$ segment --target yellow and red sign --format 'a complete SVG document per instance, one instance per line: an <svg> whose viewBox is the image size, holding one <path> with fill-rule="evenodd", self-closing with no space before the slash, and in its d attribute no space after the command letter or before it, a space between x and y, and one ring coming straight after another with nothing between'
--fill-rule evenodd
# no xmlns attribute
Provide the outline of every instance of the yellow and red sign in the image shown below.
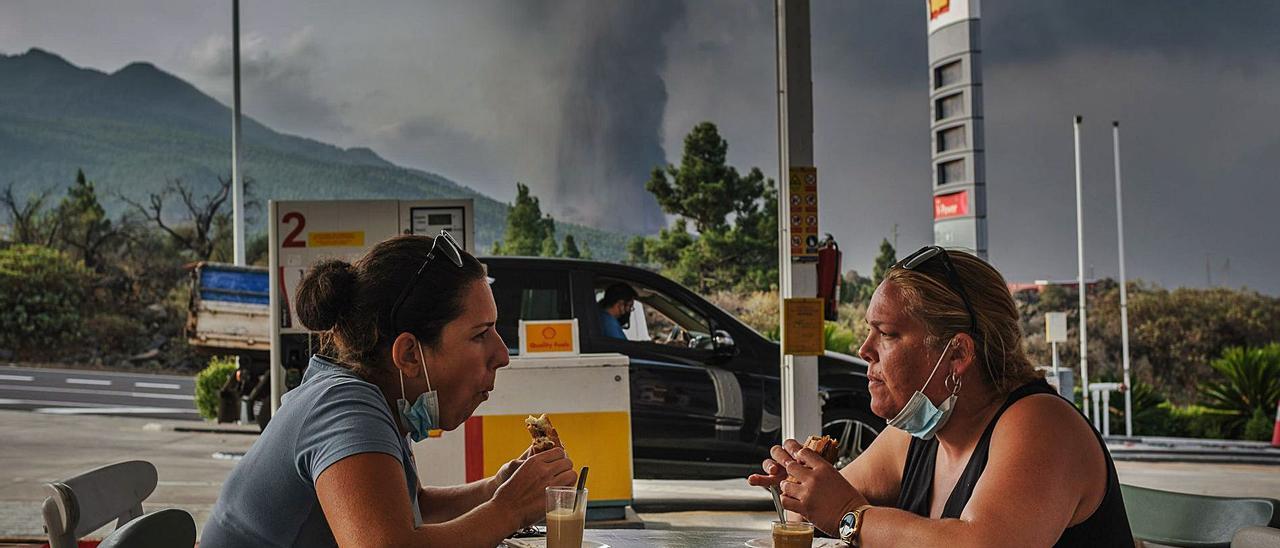
<svg viewBox="0 0 1280 548"><path fill-rule="evenodd" d="M929 0L930 19L932 20L943 14L947 13L950 9L950 0Z"/></svg>
<svg viewBox="0 0 1280 548"><path fill-rule="evenodd" d="M818 191L816 167L808 166L796 166L789 169L789 210L791 256L793 260L806 261L816 260L818 243Z"/></svg>
<svg viewBox="0 0 1280 548"><path fill-rule="evenodd" d="M579 353L578 337L578 324L576 318L567 320L531 321L521 321L519 328L520 345L519 350L521 356L554 356L573 355Z"/></svg>
<svg viewBox="0 0 1280 548"><path fill-rule="evenodd" d="M967 190L953 193L936 196L934 198L934 219L937 220L955 217L965 216L970 214Z"/></svg>

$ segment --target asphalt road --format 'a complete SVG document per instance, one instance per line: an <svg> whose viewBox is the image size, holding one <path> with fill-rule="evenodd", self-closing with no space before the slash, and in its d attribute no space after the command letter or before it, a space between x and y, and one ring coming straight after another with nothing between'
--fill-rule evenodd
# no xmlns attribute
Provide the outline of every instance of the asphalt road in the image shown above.
<svg viewBox="0 0 1280 548"><path fill-rule="evenodd" d="M194 378L181 376L107 372L62 369L3 366L0 370L0 409L22 410L51 415L100 415L131 416L162 419L201 420L194 406Z"/></svg>

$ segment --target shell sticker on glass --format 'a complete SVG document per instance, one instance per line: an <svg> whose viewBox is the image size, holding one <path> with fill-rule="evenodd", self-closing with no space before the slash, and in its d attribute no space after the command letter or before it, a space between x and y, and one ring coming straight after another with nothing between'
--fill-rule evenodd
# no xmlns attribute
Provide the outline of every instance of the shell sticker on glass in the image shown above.
<svg viewBox="0 0 1280 548"><path fill-rule="evenodd" d="M576 318L568 320L520 321L519 334L520 339L519 352L521 356L562 356L579 354L578 329L578 322Z"/></svg>

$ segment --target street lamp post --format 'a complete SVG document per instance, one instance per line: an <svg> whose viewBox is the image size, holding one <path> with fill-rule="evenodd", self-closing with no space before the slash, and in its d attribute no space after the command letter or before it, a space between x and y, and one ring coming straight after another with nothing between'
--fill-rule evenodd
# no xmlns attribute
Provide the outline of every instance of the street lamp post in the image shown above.
<svg viewBox="0 0 1280 548"><path fill-rule="evenodd" d="M243 182L240 170L241 124L240 48L239 13L239 0L232 0L232 13L233 33L232 38L233 60L233 117L232 140L232 196L233 218L233 261L236 266L246 266Z"/></svg>
<svg viewBox="0 0 1280 548"><path fill-rule="evenodd" d="M1125 404L1125 435L1131 437L1133 433L1132 428L1132 388L1130 372L1129 332L1127 318L1127 289L1125 265L1124 239L1122 209L1121 173L1119 147L1119 121L1113 121L1113 144L1115 175L1116 205L1119 263L1120 291L1120 304L1122 339Z"/></svg>
<svg viewBox="0 0 1280 548"><path fill-rule="evenodd" d="M1076 188L1078 267L1079 335L1080 345L1080 363L1083 393L1083 404L1085 415L1090 416L1090 397L1087 356L1086 287L1084 271L1082 185L1080 145L1080 129L1082 122L1082 116L1076 115L1074 121L1075 174Z"/></svg>

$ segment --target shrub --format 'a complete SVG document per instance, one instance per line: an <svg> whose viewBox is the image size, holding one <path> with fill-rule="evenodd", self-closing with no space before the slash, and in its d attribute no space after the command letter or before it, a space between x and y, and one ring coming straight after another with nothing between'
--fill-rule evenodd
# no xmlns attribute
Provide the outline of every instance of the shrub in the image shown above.
<svg viewBox="0 0 1280 548"><path fill-rule="evenodd" d="M1245 424L1258 410L1267 415L1280 399L1280 343L1273 343L1260 348L1232 347L1223 352L1222 357L1213 361L1211 365L1221 378L1201 383L1199 388L1202 399L1207 406L1232 414L1228 425L1234 430L1243 430Z"/></svg>
<svg viewBox="0 0 1280 548"><path fill-rule="evenodd" d="M1196 405L1171 407L1174 420L1179 424L1179 429L1184 437L1218 439L1232 439L1236 430L1232 429L1233 413Z"/></svg>
<svg viewBox="0 0 1280 548"><path fill-rule="evenodd" d="M1274 424L1271 417L1260 409L1255 409L1253 416L1245 425L1242 439L1256 441L1268 441L1272 438Z"/></svg>
<svg viewBox="0 0 1280 548"><path fill-rule="evenodd" d="M229 378L233 375L237 368L234 357L225 356L211 358L208 366L196 376L194 401L199 414L206 419L216 419L220 395L220 390Z"/></svg>
<svg viewBox="0 0 1280 548"><path fill-rule="evenodd" d="M74 260L61 251L41 246L19 244L0 250L0 347L13 349L20 355L36 355L47 358L54 349L62 348L64 343L80 336L83 324L81 314L91 274L81 261Z"/></svg>
<svg viewBox="0 0 1280 548"><path fill-rule="evenodd" d="M854 342L855 335L853 331L835 322L828 321L824 323L824 346L825 350L849 354L855 353L851 348Z"/></svg>

